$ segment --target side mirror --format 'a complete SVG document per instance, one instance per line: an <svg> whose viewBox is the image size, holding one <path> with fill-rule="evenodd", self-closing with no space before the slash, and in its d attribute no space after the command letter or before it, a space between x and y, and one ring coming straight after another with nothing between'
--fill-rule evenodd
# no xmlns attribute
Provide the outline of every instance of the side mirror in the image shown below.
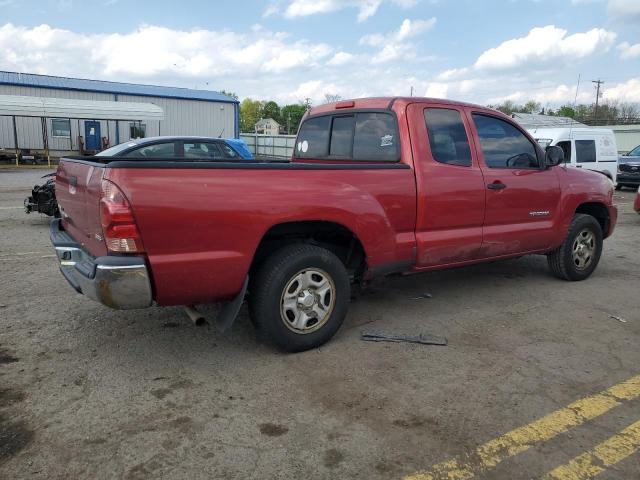
<svg viewBox="0 0 640 480"><path fill-rule="evenodd" d="M545 166L550 167L557 166L564 162L564 152L562 148L558 146L547 146L545 153Z"/></svg>

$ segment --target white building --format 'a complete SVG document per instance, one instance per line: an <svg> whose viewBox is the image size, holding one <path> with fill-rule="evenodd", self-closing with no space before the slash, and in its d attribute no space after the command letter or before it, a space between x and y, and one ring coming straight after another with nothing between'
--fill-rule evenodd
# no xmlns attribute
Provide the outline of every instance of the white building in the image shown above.
<svg viewBox="0 0 640 480"><path fill-rule="evenodd" d="M191 135L235 138L239 137L239 101L214 91L122 83L27 74L0 71L0 149L13 150L49 151L53 157L67 153L92 152L124 142L132 138L165 135ZM53 113L37 113L36 104L42 104L45 112L57 112L63 115L57 116ZM32 104L24 97L35 97Z"/></svg>
<svg viewBox="0 0 640 480"><path fill-rule="evenodd" d="M279 123L275 120L271 118L267 118L265 119L260 119L255 125L255 132L258 134L275 135L279 135L281 127Z"/></svg>

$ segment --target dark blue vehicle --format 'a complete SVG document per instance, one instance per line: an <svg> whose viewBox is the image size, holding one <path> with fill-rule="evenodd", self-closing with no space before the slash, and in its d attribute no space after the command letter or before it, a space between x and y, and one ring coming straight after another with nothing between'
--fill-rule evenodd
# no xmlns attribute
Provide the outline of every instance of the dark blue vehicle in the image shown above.
<svg viewBox="0 0 640 480"><path fill-rule="evenodd" d="M179 136L163 136L132 140L104 150L95 156L136 158L163 159L172 158L196 161L217 161L254 160L253 156L243 141L238 139L224 139L211 137Z"/></svg>
<svg viewBox="0 0 640 480"><path fill-rule="evenodd" d="M640 145L638 145L626 155L619 157L618 164L617 181L616 188L620 189L623 187L639 188L640 184Z"/></svg>

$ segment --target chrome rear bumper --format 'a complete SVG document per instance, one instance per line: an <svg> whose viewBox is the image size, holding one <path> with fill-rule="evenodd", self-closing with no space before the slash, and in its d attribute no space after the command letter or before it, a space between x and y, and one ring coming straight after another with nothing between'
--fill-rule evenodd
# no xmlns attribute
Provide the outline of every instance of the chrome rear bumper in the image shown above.
<svg viewBox="0 0 640 480"><path fill-rule="evenodd" d="M60 219L54 219L51 224L51 241L56 251L62 274L75 290L105 305L115 309L133 309L149 307L152 303L152 291L148 272L144 258L124 256L107 256L95 258L87 252L62 228Z"/></svg>

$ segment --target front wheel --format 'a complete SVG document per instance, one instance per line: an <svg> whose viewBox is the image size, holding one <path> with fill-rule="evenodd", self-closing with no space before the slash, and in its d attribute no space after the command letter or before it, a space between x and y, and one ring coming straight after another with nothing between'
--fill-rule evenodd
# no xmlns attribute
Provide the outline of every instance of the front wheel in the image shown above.
<svg viewBox="0 0 640 480"><path fill-rule="evenodd" d="M260 267L251 284L249 305L251 318L259 332L264 334L269 340L282 350L293 352L302 351L317 347L328 341L338 330L346 316L350 295L350 286L348 274L345 267L338 257L327 249L307 244L294 244L282 248L271 255Z"/></svg>
<svg viewBox="0 0 640 480"><path fill-rule="evenodd" d="M556 277L567 280L578 281L588 278L596 268L602 253L603 241L603 234L601 226L594 217L584 214L575 214L563 244L557 249L548 255L548 263L552 272Z"/></svg>

